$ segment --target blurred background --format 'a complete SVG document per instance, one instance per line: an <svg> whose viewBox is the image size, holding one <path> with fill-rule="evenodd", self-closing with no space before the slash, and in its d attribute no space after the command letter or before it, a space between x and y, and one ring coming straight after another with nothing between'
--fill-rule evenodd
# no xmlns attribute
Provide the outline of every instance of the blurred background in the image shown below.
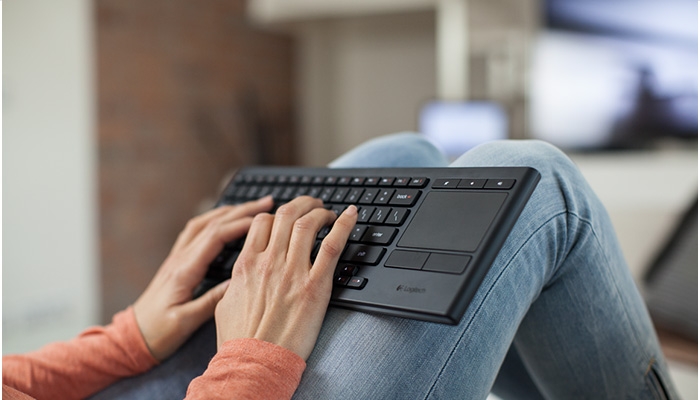
<svg viewBox="0 0 700 400"><path fill-rule="evenodd" d="M486 140L535 138L551 142L569 153L608 207L633 274L646 299L685 398L697 398L698 3L692 0L375 0L204 0L200 1L28 0L3 2L3 321L2 336L3 354L32 350L51 340L68 339L89 325L108 322L113 314L131 304L144 289L187 220L210 206L227 177L238 167L249 164L322 165L369 138L398 131L420 131L453 157Z"/></svg>

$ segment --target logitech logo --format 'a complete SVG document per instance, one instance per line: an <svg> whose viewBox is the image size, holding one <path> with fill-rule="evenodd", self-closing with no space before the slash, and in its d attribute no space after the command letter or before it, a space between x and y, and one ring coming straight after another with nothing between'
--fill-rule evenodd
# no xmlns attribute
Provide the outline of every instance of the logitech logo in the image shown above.
<svg viewBox="0 0 700 400"><path fill-rule="evenodd" d="M425 288L413 287L402 285L398 285L396 289L396 291L401 291L409 293L425 293L426 289Z"/></svg>

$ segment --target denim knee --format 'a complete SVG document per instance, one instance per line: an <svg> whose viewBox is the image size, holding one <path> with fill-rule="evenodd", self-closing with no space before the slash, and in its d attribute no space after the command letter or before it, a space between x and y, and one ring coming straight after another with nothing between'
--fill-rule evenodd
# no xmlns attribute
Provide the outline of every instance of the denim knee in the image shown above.
<svg viewBox="0 0 700 400"><path fill-rule="evenodd" d="M400 132L374 138L362 144L330 163L330 167L439 167L447 165L447 159L441 151L422 135L411 132Z"/></svg>

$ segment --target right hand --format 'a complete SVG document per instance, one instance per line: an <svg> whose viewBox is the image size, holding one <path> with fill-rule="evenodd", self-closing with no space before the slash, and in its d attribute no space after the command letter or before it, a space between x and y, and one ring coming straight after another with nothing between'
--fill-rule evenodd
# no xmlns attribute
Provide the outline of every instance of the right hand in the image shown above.
<svg viewBox="0 0 700 400"><path fill-rule="evenodd" d="M331 211L324 209L322 201L306 196L302 196L280 207L274 216L266 213L258 214L253 220L243 248L236 262L230 283L222 300L218 303L215 313L218 347L228 340L239 338L255 338L282 346L296 353L305 360L309 357L317 339L330 298L335 267L357 219L357 207L351 206L338 217ZM313 266L309 259L317 233L322 227L331 224L333 228L323 241Z"/></svg>

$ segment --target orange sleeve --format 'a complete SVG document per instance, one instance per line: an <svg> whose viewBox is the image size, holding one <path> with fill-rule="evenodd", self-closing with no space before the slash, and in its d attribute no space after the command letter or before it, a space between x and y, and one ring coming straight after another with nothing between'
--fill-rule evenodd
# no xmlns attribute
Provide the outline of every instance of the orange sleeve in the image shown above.
<svg viewBox="0 0 700 400"><path fill-rule="evenodd" d="M3 394L7 386L35 398L84 398L104 388L119 379L144 372L157 364L147 347L137 325L132 307L114 316L112 323L105 327L91 327L70 341L53 343L33 352L22 355L14 355L4 356L2 362Z"/></svg>
<svg viewBox="0 0 700 400"><path fill-rule="evenodd" d="M287 399L291 398L299 384L301 377L306 365L303 359L288 349L274 344L255 339L236 339L225 342L211 361L205 373L191 382L188 388L186 400L205 399Z"/></svg>

